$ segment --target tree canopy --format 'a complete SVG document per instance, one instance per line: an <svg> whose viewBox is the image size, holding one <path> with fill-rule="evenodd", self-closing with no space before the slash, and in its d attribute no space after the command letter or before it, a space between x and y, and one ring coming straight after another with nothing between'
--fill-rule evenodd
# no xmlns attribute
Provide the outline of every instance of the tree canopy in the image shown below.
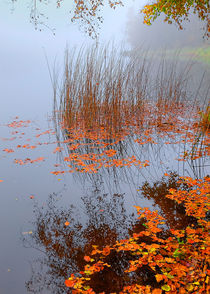
<svg viewBox="0 0 210 294"><path fill-rule="evenodd" d="M151 25L154 21L162 13L166 15L164 21L170 24L174 23L177 24L179 29L183 29L183 21L189 20L189 15L193 12L198 16L200 20L204 22L204 37L208 38L210 34L209 1L207 0L150 0L150 2L141 9L140 12L144 17L144 23L147 25ZM114 9L119 6L123 6L123 0L117 0L119 1L111 0L73 0L73 14L71 18L72 22L80 21L80 23L88 34L93 37L97 37L97 29L103 21L102 12L105 5L109 5L110 9ZM47 4L53 1L45 0L33 0L31 6L31 10L30 17L36 28L41 24L42 25L45 23L42 21L43 13L39 12L39 5L43 4ZM57 8L61 7L65 0L53 0ZM19 0L11 0L13 3Z"/></svg>
<svg viewBox="0 0 210 294"><path fill-rule="evenodd" d="M189 15L192 10L199 18L206 23L204 37L209 37L210 31L209 4L209 0L155 0L157 1L152 1L153 3L144 6L144 7L141 11L144 15L144 24L151 25L154 20L162 13L164 13L165 17L164 21L170 24L174 22L178 25L179 29L184 29L182 24L183 20L189 20Z"/></svg>

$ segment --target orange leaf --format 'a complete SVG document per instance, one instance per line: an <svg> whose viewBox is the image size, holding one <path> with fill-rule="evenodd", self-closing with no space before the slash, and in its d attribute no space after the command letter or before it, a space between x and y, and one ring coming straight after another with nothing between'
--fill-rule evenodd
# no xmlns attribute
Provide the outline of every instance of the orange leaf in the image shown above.
<svg viewBox="0 0 210 294"><path fill-rule="evenodd" d="M66 287L73 287L75 283L75 281L69 280L65 280L65 283Z"/></svg>
<svg viewBox="0 0 210 294"><path fill-rule="evenodd" d="M65 224L65 226L67 226L71 223L67 221L63 224Z"/></svg>
<svg viewBox="0 0 210 294"><path fill-rule="evenodd" d="M159 281L163 280L163 275L159 274L155 275L157 282L161 282ZM160 290L160 289L159 288L159 290ZM161 289L161 291L162 291L162 290Z"/></svg>
<svg viewBox="0 0 210 294"><path fill-rule="evenodd" d="M110 248L109 247L105 247L102 252L103 256L104 254L105 256L110 254Z"/></svg>
<svg viewBox="0 0 210 294"><path fill-rule="evenodd" d="M8 153L13 153L14 151L15 150L11 149L5 148L7 149L2 150Z"/></svg>
<svg viewBox="0 0 210 294"><path fill-rule="evenodd" d="M90 262L91 258L88 256L84 256L84 260L87 262Z"/></svg>
<svg viewBox="0 0 210 294"><path fill-rule="evenodd" d="M161 294L162 292L162 290L160 289L154 289L152 292L152 294Z"/></svg>

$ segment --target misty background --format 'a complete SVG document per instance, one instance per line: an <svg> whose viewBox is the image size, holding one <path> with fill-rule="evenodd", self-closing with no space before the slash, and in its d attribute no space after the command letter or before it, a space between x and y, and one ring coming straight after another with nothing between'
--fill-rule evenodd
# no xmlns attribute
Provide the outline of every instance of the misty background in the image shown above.
<svg viewBox="0 0 210 294"><path fill-rule="evenodd" d="M127 14L127 19L125 31L126 38L132 47L137 47L143 45L147 47L153 47L158 49L163 48L174 49L186 47L206 47L210 45L209 40L203 38L204 33L205 23L200 20L195 14L191 13L188 21L183 21L183 30L179 30L176 24L169 24L164 21L164 15L160 15L160 17L156 19L152 25L150 26L143 24L143 15L139 13L134 8L129 8Z"/></svg>

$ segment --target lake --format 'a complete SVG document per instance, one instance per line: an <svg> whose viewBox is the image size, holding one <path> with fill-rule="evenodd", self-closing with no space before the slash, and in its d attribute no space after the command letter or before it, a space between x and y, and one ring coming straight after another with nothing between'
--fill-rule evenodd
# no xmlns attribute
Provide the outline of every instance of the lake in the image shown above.
<svg viewBox="0 0 210 294"><path fill-rule="evenodd" d="M107 246L114 244L118 240L124 239L138 228L137 214L135 206L148 207L152 210L157 209L166 219L169 227L184 229L190 222L184 212L162 197L167 188L176 187L177 176L186 176L202 179L210 173L209 150L209 129L200 131L199 122L209 102L209 57L206 43L185 48L175 60L176 48L162 50L154 45L148 55L145 48L134 48L133 33L128 34L132 19L131 12L139 6L135 3L133 8L126 2L125 8L110 13L106 8L104 14L104 23L99 33L98 56L91 51L89 60L86 52L95 46L95 41L80 31L78 26L63 20L69 15L62 9L55 23L56 31L55 36L47 27L40 32L35 30L28 17L28 8L17 4L11 15L9 3L0 3L1 30L0 69L1 91L0 140L1 144L0 157L1 164L0 181L1 192L0 203L0 230L1 234L0 255L0 294L49 293L73 293L63 283L71 274L80 271L84 265L84 255L90 254L92 245ZM98 277L93 284L98 293L103 290L107 293L118 290L111 288L115 284L120 288L118 275L120 260L113 257L113 264L117 264L115 273L103 279ZM72 58L72 66L65 70L65 66L70 60L74 45L83 50L78 65ZM116 51L112 57L108 49L105 58L100 48L109 48L108 42L114 39L113 46ZM187 74L188 56L196 63ZM56 15L56 10L49 8L52 20ZM64 60L66 47L69 51L69 60ZM119 49L123 40L124 48ZM170 34L168 27L165 31Z"/></svg>

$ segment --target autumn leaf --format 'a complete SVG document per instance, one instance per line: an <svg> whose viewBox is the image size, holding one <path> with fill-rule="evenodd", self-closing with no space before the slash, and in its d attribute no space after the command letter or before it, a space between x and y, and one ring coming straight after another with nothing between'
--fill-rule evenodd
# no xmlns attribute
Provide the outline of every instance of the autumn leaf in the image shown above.
<svg viewBox="0 0 210 294"><path fill-rule="evenodd" d="M171 287L170 286L166 284L167 285L164 285L160 288L163 290L167 292L171 290Z"/></svg>
<svg viewBox="0 0 210 294"><path fill-rule="evenodd" d="M43 135L52 133L52 130L49 130L45 131L41 133L36 135L37 138Z"/></svg>
<svg viewBox="0 0 210 294"><path fill-rule="evenodd" d="M162 280L163 280L164 276L165 275L159 274L155 275L155 276L158 283Z"/></svg>
<svg viewBox="0 0 210 294"><path fill-rule="evenodd" d="M65 280L65 283L66 287L73 287L75 283L75 281L73 280Z"/></svg>
<svg viewBox="0 0 210 294"><path fill-rule="evenodd" d="M209 206L200 206L207 201L209 190L209 177L204 180L192 180L189 178L185 180L188 181L191 188L189 191L173 189L173 201L180 199L187 211L193 208L193 214L199 223L198 227L192 225L188 226L184 229L168 229L169 236L162 237L158 236L158 226L162 224L164 219L157 211L152 211L148 208L143 208L136 206L138 213L145 223L146 229L139 232L131 234L128 239L118 241L110 248L108 245L101 250L97 250L97 245L93 245L94 249L91 254L98 254L97 259L97 263L93 265L87 265L84 273L81 272L82 277L75 280L78 284L82 293L86 293L86 286L82 285L83 281L87 281L85 274L88 275L92 283L92 274L96 272L103 271L104 266L111 266L103 262L106 256L110 254L110 250L113 250L113 254L127 251L131 257L129 260L130 266L123 272L127 273L141 269L141 264L148 266L154 272L157 284L164 280L165 284L161 286L161 289L155 289L151 290L152 285L148 284L144 286L136 284L125 288L119 293L141 293L162 294L162 291L171 293L177 291L184 294L192 291L196 291L200 289L206 290L206 284L210 281L205 277L208 275L206 262L208 254L207 249L207 244L209 241L208 227L209 223L204 219L205 215L201 218L201 213L199 209L196 209L195 203L199 203L199 207L205 208ZM145 240L140 243L137 240L145 237L151 238L149 243ZM88 255L84 259L88 262L93 261ZM195 247L190 243L193 239L193 244L197 243ZM157 268L160 268L162 273L157 272ZM186 240L182 240L186 235ZM191 273L189 276L189 269ZM183 259L180 258L183 255Z"/></svg>
<svg viewBox="0 0 210 294"><path fill-rule="evenodd" d="M186 289L190 292L192 292L194 288L192 284L188 284L186 287Z"/></svg>
<svg viewBox="0 0 210 294"><path fill-rule="evenodd" d="M54 151L53 152L53 153L60 152L65 149L62 147L56 147Z"/></svg>
<svg viewBox="0 0 210 294"><path fill-rule="evenodd" d="M19 120L21 121L14 121L6 126L13 128L27 127L28 125L31 121L29 120L25 121Z"/></svg>
<svg viewBox="0 0 210 294"><path fill-rule="evenodd" d="M152 294L161 294L162 292L162 290L160 289L153 289L152 292Z"/></svg>
<svg viewBox="0 0 210 294"><path fill-rule="evenodd" d="M84 260L87 262L90 262L91 260L92 259L88 256L84 256Z"/></svg>
<svg viewBox="0 0 210 294"><path fill-rule="evenodd" d="M103 255L106 256L110 254L110 246L109 248L108 246L104 248L102 252Z"/></svg>
<svg viewBox="0 0 210 294"><path fill-rule="evenodd" d="M3 151L9 153L13 153L14 151L15 150L11 149L5 148L7 149L3 149Z"/></svg>

